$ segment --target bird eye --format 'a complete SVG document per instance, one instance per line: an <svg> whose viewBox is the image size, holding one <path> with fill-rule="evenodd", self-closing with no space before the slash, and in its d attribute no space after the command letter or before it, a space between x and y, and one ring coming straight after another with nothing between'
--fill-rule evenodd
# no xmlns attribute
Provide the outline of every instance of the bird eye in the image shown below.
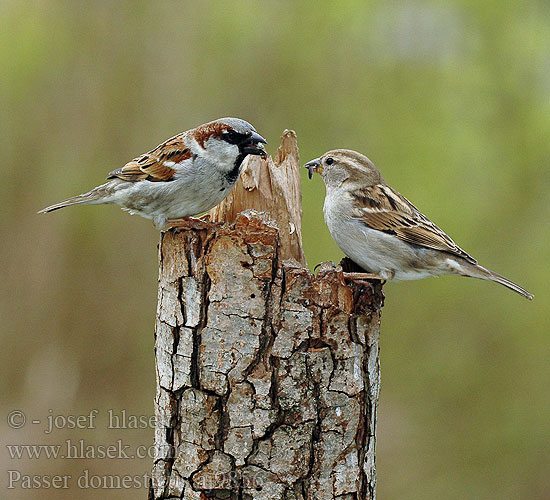
<svg viewBox="0 0 550 500"><path fill-rule="evenodd" d="M328 165L332 165L334 163L334 159L331 157L329 157L325 159L325 164Z"/></svg>
<svg viewBox="0 0 550 500"><path fill-rule="evenodd" d="M231 144L235 144L239 143L242 139L242 134L240 134L231 129L229 130L225 130L222 135L223 140Z"/></svg>

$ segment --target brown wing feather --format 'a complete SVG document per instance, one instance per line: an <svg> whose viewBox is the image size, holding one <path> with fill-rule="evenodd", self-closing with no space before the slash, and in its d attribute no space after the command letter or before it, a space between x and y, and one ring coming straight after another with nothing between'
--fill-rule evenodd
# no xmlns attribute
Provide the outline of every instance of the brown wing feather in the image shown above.
<svg viewBox="0 0 550 500"><path fill-rule="evenodd" d="M475 264L476 260L464 251L445 233L425 216L411 203L404 197L386 185L379 184L361 189L354 194L359 206L356 211L356 216L370 228L394 234L403 241L426 247L448 252L461 257Z"/></svg>
<svg viewBox="0 0 550 500"><path fill-rule="evenodd" d="M172 166L192 157L190 150L185 145L183 139L183 135L179 134L161 144L151 151L132 160L122 167L109 173L107 179L117 178L131 182L136 182L146 180L154 182L166 182L172 180L176 172Z"/></svg>

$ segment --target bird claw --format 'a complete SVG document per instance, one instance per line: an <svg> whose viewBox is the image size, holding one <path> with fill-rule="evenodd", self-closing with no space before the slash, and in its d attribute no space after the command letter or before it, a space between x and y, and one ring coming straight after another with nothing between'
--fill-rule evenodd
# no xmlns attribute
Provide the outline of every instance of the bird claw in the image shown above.
<svg viewBox="0 0 550 500"><path fill-rule="evenodd" d="M339 268L331 261L324 261L326 262L321 262L317 264L314 268L314 273L318 268L320 273L323 273L335 271L339 270Z"/></svg>

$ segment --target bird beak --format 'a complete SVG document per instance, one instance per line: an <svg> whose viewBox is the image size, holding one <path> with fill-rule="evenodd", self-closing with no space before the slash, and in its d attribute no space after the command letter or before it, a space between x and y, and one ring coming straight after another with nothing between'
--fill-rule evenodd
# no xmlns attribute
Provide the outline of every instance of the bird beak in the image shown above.
<svg viewBox="0 0 550 500"><path fill-rule="evenodd" d="M308 170L308 175L309 179L312 179L313 173L314 171L319 173L320 174L321 174L323 169L322 168L321 162L319 159L315 159L305 164L305 168L309 169Z"/></svg>
<svg viewBox="0 0 550 500"><path fill-rule="evenodd" d="M263 144L267 144L267 142L262 136L255 132L252 132L243 142L239 144L242 152L246 155L258 155L262 157L268 156L264 149Z"/></svg>

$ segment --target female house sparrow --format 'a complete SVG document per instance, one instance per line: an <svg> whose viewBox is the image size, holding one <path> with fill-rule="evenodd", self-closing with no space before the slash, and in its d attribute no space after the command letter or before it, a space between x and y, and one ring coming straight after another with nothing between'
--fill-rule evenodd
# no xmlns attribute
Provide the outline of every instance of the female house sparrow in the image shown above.
<svg viewBox="0 0 550 500"><path fill-rule="evenodd" d="M199 126L170 138L152 150L132 160L122 167L109 173L107 182L85 193L45 208L38 213L47 213L67 206L79 204L116 204L133 214L138 214L152 220L157 228L179 225L174 221L204 212L219 204L230 192L239 176L243 160L248 154L266 156L262 144L268 143L248 122L235 118L223 118Z"/></svg>
<svg viewBox="0 0 550 500"><path fill-rule="evenodd" d="M504 277L479 265L477 261L456 245L452 239L433 223L405 198L386 184L378 170L368 158L355 151L341 149L330 151L306 164L311 179L314 170L320 174L326 184L326 196L324 204L324 217L333 238L342 251L358 265L372 274L350 273L349 277L362 278L374 278L386 280L409 280L451 274L478 278L497 282L532 300L533 296L520 286Z"/></svg>

